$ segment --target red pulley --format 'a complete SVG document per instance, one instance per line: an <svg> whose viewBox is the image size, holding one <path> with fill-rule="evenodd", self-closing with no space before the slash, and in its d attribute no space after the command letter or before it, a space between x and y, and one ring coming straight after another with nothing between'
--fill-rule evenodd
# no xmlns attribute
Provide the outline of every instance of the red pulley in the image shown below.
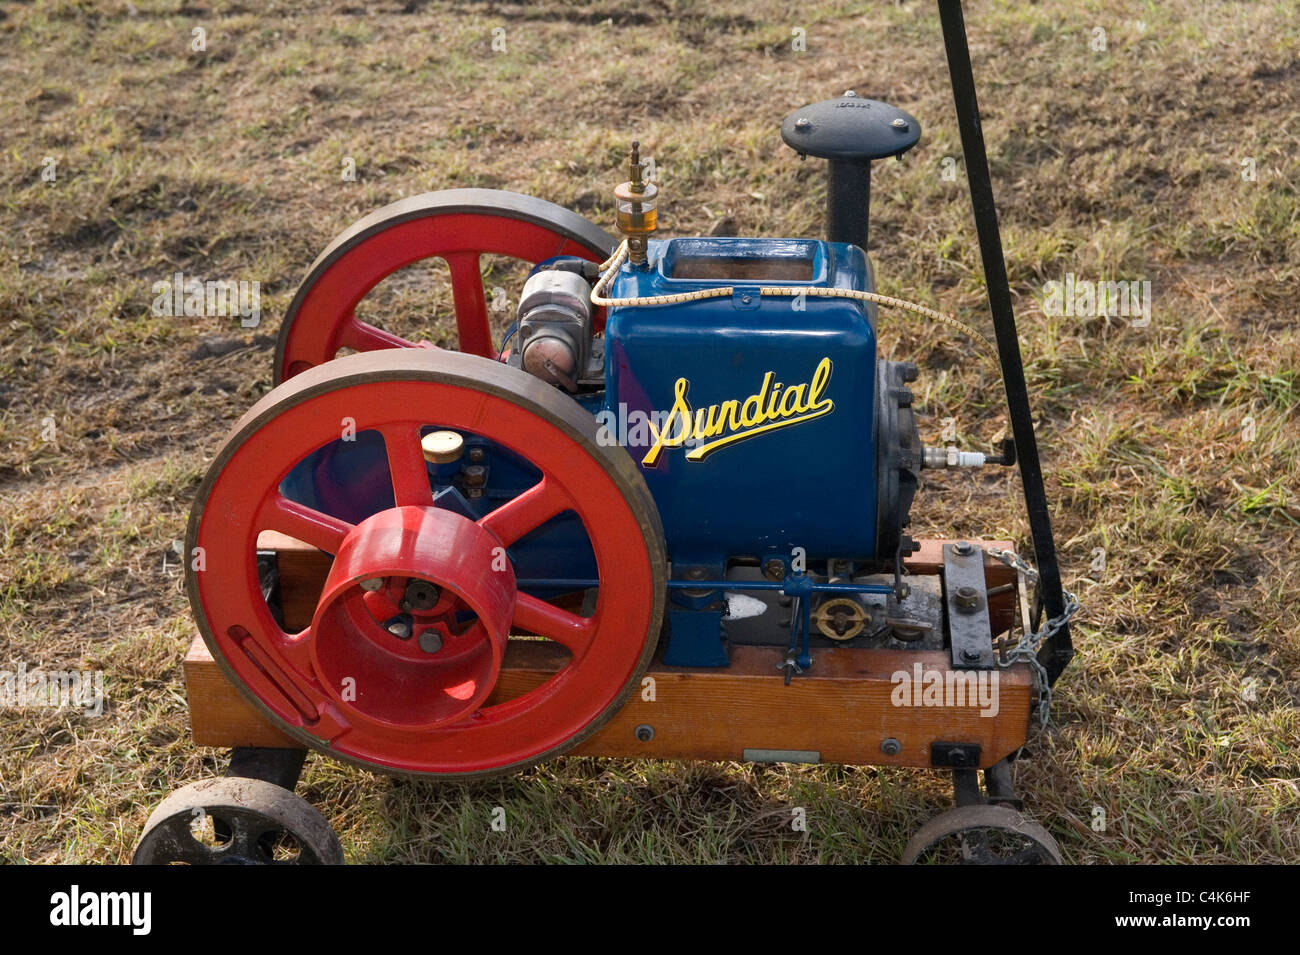
<svg viewBox="0 0 1300 955"><path fill-rule="evenodd" d="M385 510L359 523L346 537L332 565L312 622L312 662L323 687L350 718L416 730L449 724L478 710L493 690L500 670L516 599L514 574L498 539L475 522L443 508L406 506ZM366 598L395 577L400 582L421 581L435 585L440 598L430 607L399 614L403 603ZM452 616L471 616L463 631Z"/></svg>

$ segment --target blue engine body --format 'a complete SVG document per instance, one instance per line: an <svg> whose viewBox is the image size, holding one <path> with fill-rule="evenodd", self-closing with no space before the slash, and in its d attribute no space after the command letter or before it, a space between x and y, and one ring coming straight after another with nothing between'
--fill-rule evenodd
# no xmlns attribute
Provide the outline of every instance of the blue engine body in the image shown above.
<svg viewBox="0 0 1300 955"><path fill-rule="evenodd" d="M812 559L876 557L876 483L873 412L876 383L875 305L839 298L759 296L762 285L873 290L870 263L858 246L799 239L716 238L651 240L645 266L624 265L606 295L615 298L666 295L732 285L733 296L659 306L611 308L605 325L606 394L600 418L638 463L660 510L670 559L677 566L719 567L735 558L787 559L799 547Z"/></svg>

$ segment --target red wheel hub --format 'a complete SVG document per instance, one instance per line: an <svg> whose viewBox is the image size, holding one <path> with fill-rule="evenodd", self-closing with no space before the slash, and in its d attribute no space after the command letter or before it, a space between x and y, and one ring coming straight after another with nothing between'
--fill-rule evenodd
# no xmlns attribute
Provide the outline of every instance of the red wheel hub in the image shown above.
<svg viewBox="0 0 1300 955"><path fill-rule="evenodd" d="M197 556L186 576L191 603L204 639L238 687L293 736L351 762L394 771L452 776L511 770L556 754L611 715L639 679L653 651L663 608L665 564L657 511L634 464L622 449L600 445L596 420L570 399L531 376L493 361L442 351L414 349L351 356L308 371L268 393L238 424L206 475L189 524L188 552ZM353 524L285 497L280 484L302 459L340 439L340 421L360 431L377 431L383 438L395 506ZM543 477L476 521L434 505L430 474L419 445L422 432L445 429L468 431L527 459ZM577 514L589 539L598 574L593 611L584 616L517 589L507 556L511 545L566 511ZM294 634L281 629L262 594L255 558L259 533L268 529L289 535L334 556L311 626ZM514 632L543 636L557 648L560 668L540 685L510 699L491 696Z"/></svg>
<svg viewBox="0 0 1300 955"><path fill-rule="evenodd" d="M534 198L501 191L472 189L437 192L400 201L374 213L339 236L318 259L297 292L282 323L274 373L277 383L334 358L342 347L360 352L418 345L357 318L355 308L385 277L408 265L429 258L443 258L449 267L460 352L495 358L487 300L481 277L481 255L500 255L535 264L557 255L572 255L599 262L608 255L614 244L612 237L568 209ZM603 310L596 317L598 331L603 325Z"/></svg>
<svg viewBox="0 0 1300 955"><path fill-rule="evenodd" d="M469 519L440 508L409 506L385 510L359 523L346 535L330 571L311 626L312 664L323 688L350 718L412 729L437 727L468 716L482 705L495 685L501 666L516 598L515 577L496 537ZM399 623L404 635L398 636L383 624L399 618L402 605L380 590L364 590L362 585L394 578L431 582L443 589L438 604ZM473 615L473 622L462 631L445 621L459 608Z"/></svg>

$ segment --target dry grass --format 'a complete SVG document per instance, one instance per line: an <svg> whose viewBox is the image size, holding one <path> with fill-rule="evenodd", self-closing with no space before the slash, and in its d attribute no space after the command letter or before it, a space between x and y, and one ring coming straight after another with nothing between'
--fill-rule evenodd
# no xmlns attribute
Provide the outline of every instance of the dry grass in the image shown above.
<svg viewBox="0 0 1300 955"><path fill-rule="evenodd" d="M781 147L776 124L792 107L851 88L910 110L927 131L912 156L877 167L872 241L881 287L987 323L965 184L941 177L942 157L960 155L933 4L809 4L791 22L784 2L396 3L137 3L0 3L0 115L5 173L0 185L0 664L105 670L110 704L100 719L65 710L5 711L0 736L0 858L15 861L125 861L152 805L174 787L219 770L223 755L190 745L179 664L192 626L170 553L202 471L230 423L270 386L270 347L278 318L316 252L354 219L399 196L452 186L490 186L541 195L608 225L616 162L633 135L652 146L663 175L665 231L699 235L729 216L742 235L818 234L822 172ZM1074 862L1300 862L1300 680L1299 334L1300 30L1286 3L971 2L967 11L1007 254L1067 578L1077 581L1088 611L1076 629L1080 655L1059 685L1054 723L1017 772L1031 806ZM948 793L939 775L829 766L776 768L565 759L506 781L448 788L372 776L312 758L301 790L332 820L353 861L889 861ZM1002 425L992 377L938 329L890 316L885 349L922 362L927 438L952 414L967 447L985 447ZM918 532L1024 538L1026 529L1000 475L933 483L917 501ZM174 273L262 282L264 327L150 315L151 284ZM1042 285L1069 272L1092 279L1150 279L1156 295L1151 325L1043 315ZM442 315L428 337L446 332L449 296L408 279L384 288L393 312ZM240 342L218 357L196 346L207 335ZM790 807L806 807L811 832L790 831ZM507 808L508 832L489 832L491 806ZM808 31L808 53L789 52L792 27ZM207 52L189 52L193 27L207 29ZM491 52L491 29L507 28L507 53ZM44 157L58 160L56 183L40 180ZM1106 52L1088 46L1093 27L1107 30ZM341 182L340 163L351 156L359 181Z"/></svg>

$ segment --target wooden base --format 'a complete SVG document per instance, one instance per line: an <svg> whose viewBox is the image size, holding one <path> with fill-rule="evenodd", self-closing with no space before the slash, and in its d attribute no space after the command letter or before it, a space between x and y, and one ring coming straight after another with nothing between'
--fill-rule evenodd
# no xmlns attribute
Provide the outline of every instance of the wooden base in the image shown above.
<svg viewBox="0 0 1300 955"><path fill-rule="evenodd" d="M896 673L949 673L948 653L841 649L815 654L814 668L785 685L777 668L785 654L780 648L734 647L728 669L674 668L653 664L639 692L597 733L571 752L577 755L716 760L757 759L754 751L818 754L798 761L930 767L930 745L935 742L979 744L983 769L1025 743L1033 682L1024 666L997 671L996 713L984 717L976 698L964 706L894 705L891 695L903 696ZM196 637L184 661L194 740L204 746L301 747L278 730L229 683L201 640ZM493 699L514 696L541 683L556 669L557 655L542 642L513 642ZM901 745L895 756L882 752L882 741L893 738ZM653 728L653 739L642 741L635 731L643 725ZM909 703L923 700L919 690L904 697Z"/></svg>
<svg viewBox="0 0 1300 955"><path fill-rule="evenodd" d="M730 666L724 669L680 668L653 663L640 689L601 730L571 752L580 755L677 759L730 760L783 758L825 762L931 767L930 747L936 742L978 744L982 769L1020 748L1027 737L1034 678L1024 665L990 672L997 685L986 685L983 701L973 692L945 699L942 689L976 671L952 671L949 652L837 648L814 651L814 666L786 686L778 668L784 657L784 648L741 646L732 648ZM184 662L194 741L201 746L301 747L279 731L230 684L200 638L195 637ZM310 607L324 574L319 555L283 538L258 541L279 551L282 595L287 618L311 618ZM554 673L564 655L546 641L511 641L492 703L536 687ZM926 541L908 563L911 573L936 573L941 565L941 541ZM1016 581L1015 573L990 559L985 570L989 588ZM990 601L994 619L1009 618L1017 604L1009 591ZM887 738L899 742L896 755L881 750ZM649 740L637 737L641 726L654 730ZM984 545L1008 547L1003 541Z"/></svg>

